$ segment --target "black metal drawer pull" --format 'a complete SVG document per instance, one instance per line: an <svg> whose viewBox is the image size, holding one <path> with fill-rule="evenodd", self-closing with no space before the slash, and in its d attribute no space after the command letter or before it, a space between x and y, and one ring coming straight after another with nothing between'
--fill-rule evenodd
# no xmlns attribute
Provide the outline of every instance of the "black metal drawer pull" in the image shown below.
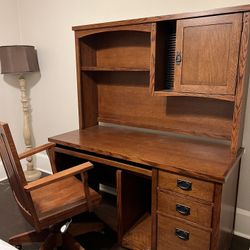
<svg viewBox="0 0 250 250"><path fill-rule="evenodd" d="M182 188L180 189L188 191L192 190L192 182L187 181L183 180L177 179L177 187Z"/></svg>
<svg viewBox="0 0 250 250"><path fill-rule="evenodd" d="M190 215L190 207L185 206L180 204L176 204L176 211L183 215L187 216Z"/></svg>
<svg viewBox="0 0 250 250"><path fill-rule="evenodd" d="M185 231L181 229L176 228L175 231L175 235L182 240L189 240L189 232Z"/></svg>

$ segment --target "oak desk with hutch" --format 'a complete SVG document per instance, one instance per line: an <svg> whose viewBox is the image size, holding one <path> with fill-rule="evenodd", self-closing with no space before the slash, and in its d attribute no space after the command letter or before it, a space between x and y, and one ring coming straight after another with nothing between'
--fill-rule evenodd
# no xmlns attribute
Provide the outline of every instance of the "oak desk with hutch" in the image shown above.
<svg viewBox="0 0 250 250"><path fill-rule="evenodd" d="M120 244L130 249L146 249L171 250L180 249L201 250L229 249L234 223L240 162L243 152L241 146L244 116L248 82L248 72L247 68L250 25L250 6L241 6L196 13L191 13L81 26L74 27L76 45L79 115L79 130L70 132L48 139L56 144L55 157L59 168L62 162L69 167L78 162L89 160L96 166L90 176L90 185L96 189L102 184L113 186L117 192L113 203L105 201L97 214L117 233Z"/></svg>

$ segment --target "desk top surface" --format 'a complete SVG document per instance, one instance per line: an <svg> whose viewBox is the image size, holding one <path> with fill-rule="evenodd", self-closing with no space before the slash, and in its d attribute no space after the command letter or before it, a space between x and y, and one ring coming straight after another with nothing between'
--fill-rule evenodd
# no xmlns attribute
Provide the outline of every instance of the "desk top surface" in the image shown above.
<svg viewBox="0 0 250 250"><path fill-rule="evenodd" d="M81 130L77 130L49 138L49 140L57 144L98 154L138 163L154 167L176 173L190 175L207 180L219 182L224 182L228 174L237 160L242 155L242 148L237 156L231 154L229 145L220 144L213 142L208 142L187 138L181 138L170 135L150 133L122 127L99 126L101 125Z"/></svg>

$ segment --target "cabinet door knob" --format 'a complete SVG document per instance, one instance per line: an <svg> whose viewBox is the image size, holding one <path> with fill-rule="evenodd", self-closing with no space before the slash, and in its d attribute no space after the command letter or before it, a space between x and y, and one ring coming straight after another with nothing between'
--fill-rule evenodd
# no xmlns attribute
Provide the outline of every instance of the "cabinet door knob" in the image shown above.
<svg viewBox="0 0 250 250"><path fill-rule="evenodd" d="M185 206L180 204L176 204L176 211L183 215L187 216L190 215L190 207Z"/></svg>
<svg viewBox="0 0 250 250"><path fill-rule="evenodd" d="M185 231L181 229L176 228L175 231L175 235L182 240L189 240L189 232Z"/></svg>
<svg viewBox="0 0 250 250"><path fill-rule="evenodd" d="M180 189L188 191L192 190L192 182L187 181L185 180L177 179L177 187L182 188Z"/></svg>
<svg viewBox="0 0 250 250"><path fill-rule="evenodd" d="M181 52L176 52L176 65L180 65L182 60Z"/></svg>

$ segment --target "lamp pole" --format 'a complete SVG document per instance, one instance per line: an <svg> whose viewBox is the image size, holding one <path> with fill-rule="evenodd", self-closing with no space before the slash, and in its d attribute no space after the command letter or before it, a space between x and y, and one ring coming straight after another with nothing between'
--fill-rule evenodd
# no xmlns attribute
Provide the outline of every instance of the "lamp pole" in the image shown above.
<svg viewBox="0 0 250 250"><path fill-rule="evenodd" d="M27 95L26 81L25 80L22 74L19 78L19 82L21 93L21 100L23 111L23 134L26 150L28 150L32 148L31 134L30 117L30 110L29 99ZM33 158L34 157L30 156L26 158L27 164L27 168L24 172L27 181L32 181L37 179L41 177L41 172L36 169L34 169L33 162Z"/></svg>

